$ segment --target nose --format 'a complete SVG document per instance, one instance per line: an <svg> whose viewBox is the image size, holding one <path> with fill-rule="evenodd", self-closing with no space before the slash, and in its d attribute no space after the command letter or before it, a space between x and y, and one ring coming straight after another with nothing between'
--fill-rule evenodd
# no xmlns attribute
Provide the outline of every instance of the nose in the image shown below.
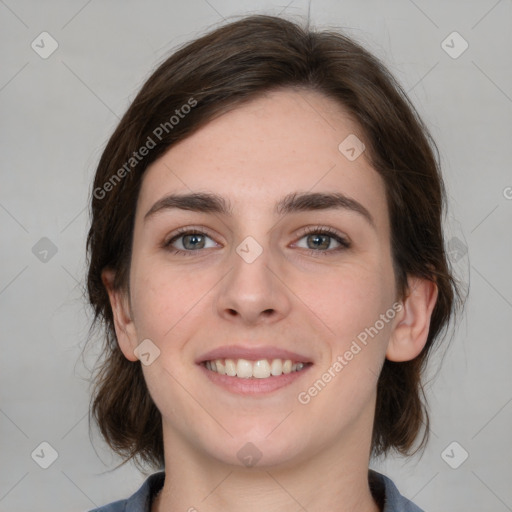
<svg viewBox="0 0 512 512"><path fill-rule="evenodd" d="M230 260L230 269L218 289L216 301L217 314L227 320L249 325L255 325L261 323L275 323L288 315L291 307L290 292L285 283L286 279L284 272L283 265L279 265L278 258L272 258L269 248L256 249L254 242L247 245L241 244L232 254Z"/></svg>

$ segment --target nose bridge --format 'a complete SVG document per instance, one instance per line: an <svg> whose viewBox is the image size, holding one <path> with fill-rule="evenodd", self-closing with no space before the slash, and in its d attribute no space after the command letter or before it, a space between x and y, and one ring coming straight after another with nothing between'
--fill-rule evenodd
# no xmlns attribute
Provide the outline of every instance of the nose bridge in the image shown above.
<svg viewBox="0 0 512 512"><path fill-rule="evenodd" d="M270 238L268 233L261 230L255 235L247 235L234 248L230 256L229 264L231 268L219 291L217 302L218 314L223 315L229 314L230 319L234 314L249 322L255 322L261 316L281 317L287 314L290 305L289 300L279 279L274 275L278 266L279 255L274 252L270 246Z"/></svg>

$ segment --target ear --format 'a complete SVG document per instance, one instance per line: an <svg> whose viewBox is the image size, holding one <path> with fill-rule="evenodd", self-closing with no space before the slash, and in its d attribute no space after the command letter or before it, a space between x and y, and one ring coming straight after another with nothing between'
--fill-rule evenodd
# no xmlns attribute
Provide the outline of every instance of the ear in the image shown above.
<svg viewBox="0 0 512 512"><path fill-rule="evenodd" d="M438 295L438 287L434 282L418 277L410 277L408 280L408 294L403 303L403 308L396 320L387 349L386 354L387 359L395 362L399 362L411 360L420 354L426 343L429 331L431 317Z"/></svg>
<svg viewBox="0 0 512 512"><path fill-rule="evenodd" d="M113 283L114 283L115 272L110 269L104 269L101 274L102 281L108 293L113 314L115 330L118 343L121 350L127 359L131 361L139 360L133 352L137 345L137 336L135 326L132 319L132 314L127 295L124 291L114 289Z"/></svg>

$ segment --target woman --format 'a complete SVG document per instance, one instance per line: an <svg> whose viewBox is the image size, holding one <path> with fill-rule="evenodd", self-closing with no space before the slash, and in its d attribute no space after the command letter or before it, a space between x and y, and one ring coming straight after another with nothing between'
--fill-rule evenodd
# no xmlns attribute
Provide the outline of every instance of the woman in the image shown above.
<svg viewBox="0 0 512 512"><path fill-rule="evenodd" d="M390 479L368 468L370 457L395 450L406 455L424 446L429 431L421 378L428 357L454 311L458 292L446 258L441 221L444 205L444 188L432 139L402 89L379 61L347 36L332 32L314 32L277 17L257 15L227 24L182 47L158 67L134 100L104 150L94 180L91 226L88 237L89 262L88 289L97 322L104 321L106 342L94 392L91 411L109 445L120 455L157 470L131 498L102 507L98 511L255 510L419 511L415 505L401 495Z"/></svg>

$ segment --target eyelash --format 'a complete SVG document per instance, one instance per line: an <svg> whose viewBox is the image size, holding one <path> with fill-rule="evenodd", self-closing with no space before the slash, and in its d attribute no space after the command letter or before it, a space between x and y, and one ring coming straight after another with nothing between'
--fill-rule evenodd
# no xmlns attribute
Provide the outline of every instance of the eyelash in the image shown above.
<svg viewBox="0 0 512 512"><path fill-rule="evenodd" d="M340 246L334 249L321 250L307 249L303 249L311 255L315 257L322 256L327 256L333 253L338 253L351 247L351 243L344 237L332 228L324 226L311 226L301 230L299 240L310 234L326 235L340 244ZM191 250L171 249L172 243L186 235L198 235L210 237L210 235L201 228L195 228L187 227L178 229L172 238L162 244L162 248L165 248L171 250L172 254L177 255L193 256L195 252L199 252L201 250Z"/></svg>

